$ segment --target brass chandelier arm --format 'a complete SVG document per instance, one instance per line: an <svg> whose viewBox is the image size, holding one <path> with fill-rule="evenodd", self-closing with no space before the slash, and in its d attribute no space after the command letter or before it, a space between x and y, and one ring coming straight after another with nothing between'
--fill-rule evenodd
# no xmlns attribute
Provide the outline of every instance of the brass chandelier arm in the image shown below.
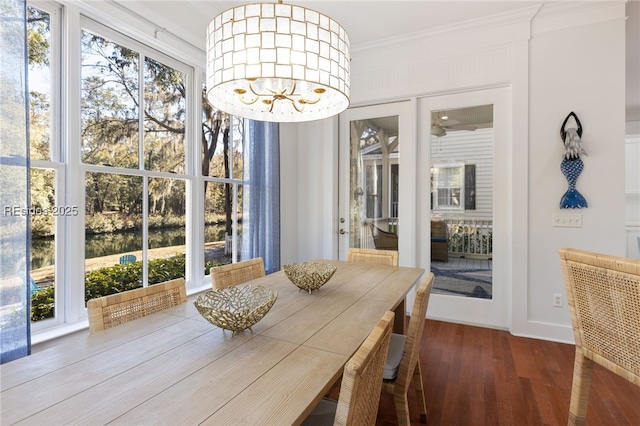
<svg viewBox="0 0 640 426"><path fill-rule="evenodd" d="M243 104L247 105L251 105L255 103L258 99L259 98L259 94L255 93L255 91L251 90L254 94L255 95L256 95L254 99L250 100L245 100L244 95L248 92L244 89L240 88L236 88L235 90L234 88L234 92L238 97L238 98Z"/></svg>
<svg viewBox="0 0 640 426"><path fill-rule="evenodd" d="M266 93L259 92L254 86L254 80L248 78L249 91L255 96L248 99L245 97L247 90L240 88L234 90L241 102L246 105L251 105L261 99L264 104L268 106L268 112L271 112L276 101L287 100L291 102L296 111L303 112L306 104L317 104L321 99L325 89L319 88L313 90L318 96L314 99L307 99L301 94L295 94L297 86L297 81L293 79L293 84L290 90L284 88L280 88L275 90L271 89L265 89Z"/></svg>

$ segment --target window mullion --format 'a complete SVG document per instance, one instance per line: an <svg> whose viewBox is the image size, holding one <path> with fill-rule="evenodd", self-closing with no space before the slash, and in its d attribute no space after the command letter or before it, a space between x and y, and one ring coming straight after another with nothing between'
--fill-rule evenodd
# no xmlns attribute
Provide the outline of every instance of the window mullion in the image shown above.
<svg viewBox="0 0 640 426"><path fill-rule="evenodd" d="M145 113L145 81L144 77L145 65L145 57L141 52L138 56L139 60L138 73L138 124L138 159L139 163L138 166L140 170L145 170L145 159L144 155L145 135L144 125ZM148 241L149 235L148 231L149 223L149 188L149 178L148 174L144 173L143 181L142 204L142 278L143 287L148 285L148 248L149 246Z"/></svg>
<svg viewBox="0 0 640 426"><path fill-rule="evenodd" d="M63 285L56 289L56 310L64 309L64 317L60 319L67 323L74 323L86 317L84 276L85 220L85 185L77 185L77 181L84 181L85 171L80 161L81 121L81 85L77 83L82 81L81 64L81 20L79 9L69 4L64 10L63 36L64 41L62 66L61 70L64 98L61 99L63 107L62 120L65 124L62 126L61 139L66 148L64 153L67 166L66 172L68 177L65 182L65 200L70 206L79 206L79 215L75 218L68 218L66 230L64 234L64 255L62 259L62 271L56 269L56 278L62 280ZM64 293L64 299L59 298L60 292Z"/></svg>

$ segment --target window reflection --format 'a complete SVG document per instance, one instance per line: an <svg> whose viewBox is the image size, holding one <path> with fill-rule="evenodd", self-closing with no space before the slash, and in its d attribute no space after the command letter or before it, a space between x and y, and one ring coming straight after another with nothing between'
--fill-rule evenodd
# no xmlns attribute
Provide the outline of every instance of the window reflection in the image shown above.
<svg viewBox="0 0 640 426"><path fill-rule="evenodd" d="M493 154L494 146L492 105L477 106L436 111L431 112L431 267L436 276L433 292L462 296L492 299L493 217Z"/></svg>
<svg viewBox="0 0 640 426"><path fill-rule="evenodd" d="M398 116L391 116L361 120L355 120L350 123L351 180L350 203L351 219L350 247L365 248L378 248L379 235L389 233L397 250L398 193L399 149L398 128Z"/></svg>

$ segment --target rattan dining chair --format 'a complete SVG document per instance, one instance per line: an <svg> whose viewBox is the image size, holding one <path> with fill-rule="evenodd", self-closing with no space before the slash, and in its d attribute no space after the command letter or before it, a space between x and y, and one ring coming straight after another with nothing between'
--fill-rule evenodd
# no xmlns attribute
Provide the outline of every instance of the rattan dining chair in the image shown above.
<svg viewBox="0 0 640 426"><path fill-rule="evenodd" d="M261 257L247 260L212 268L211 271L213 289L220 289L241 284L242 284L253 279L265 276L265 270L263 260Z"/></svg>
<svg viewBox="0 0 640 426"><path fill-rule="evenodd" d="M347 255L347 262L356 262L371 263L389 266L398 266L398 251L392 250L381 250L354 248L349 248Z"/></svg>
<svg viewBox="0 0 640 426"><path fill-rule="evenodd" d="M302 424L306 426L325 425L358 425L367 426L375 424L376 420L382 384L383 371L394 320L394 312L388 311L383 316L374 329L356 352L345 364L338 402L323 398Z"/></svg>
<svg viewBox="0 0 640 426"><path fill-rule="evenodd" d="M111 328L122 324L178 305L187 301L185 282L183 277L165 282L151 285L96 298L87 301L87 309L89 324L89 329L91 334Z"/></svg>
<svg viewBox="0 0 640 426"><path fill-rule="evenodd" d="M568 248L562 248L559 253L569 309L571 316L576 348L568 425L585 424L593 366L598 364L635 384L640 386L640 261Z"/></svg>
<svg viewBox="0 0 640 426"><path fill-rule="evenodd" d="M421 422L426 422L427 412L419 356L427 309L435 274L429 272L417 289L406 335L392 333L385 369L382 391L393 395L399 425L410 425L410 419L408 401L408 393L411 382L413 382L421 412L420 417Z"/></svg>

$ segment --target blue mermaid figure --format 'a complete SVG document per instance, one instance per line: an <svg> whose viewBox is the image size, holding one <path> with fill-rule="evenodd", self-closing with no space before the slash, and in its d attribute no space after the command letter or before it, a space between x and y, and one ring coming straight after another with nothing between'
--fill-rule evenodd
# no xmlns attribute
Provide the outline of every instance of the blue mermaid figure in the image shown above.
<svg viewBox="0 0 640 426"><path fill-rule="evenodd" d="M569 187L561 199L560 204L560 208L588 208L587 202L583 196L576 190L576 182L584 167L580 155L587 155L581 143L582 129L581 123L573 110L565 119L561 127L560 133L565 149L564 157L560 166L562 172L567 180ZM573 117L578 127L565 129L566 124L570 117Z"/></svg>

